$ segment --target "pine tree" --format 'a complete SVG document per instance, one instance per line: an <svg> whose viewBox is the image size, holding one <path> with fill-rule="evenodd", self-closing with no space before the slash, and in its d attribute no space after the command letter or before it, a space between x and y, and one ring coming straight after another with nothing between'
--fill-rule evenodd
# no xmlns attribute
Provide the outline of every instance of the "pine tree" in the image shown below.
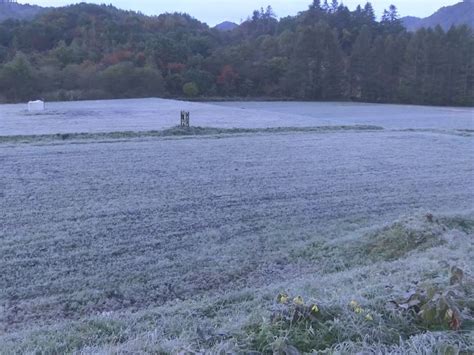
<svg viewBox="0 0 474 355"><path fill-rule="evenodd" d="M395 34L399 33L404 30L404 28L400 19L396 6L392 5L390 5L389 10L384 10L384 11L381 22L382 27L384 30L386 34Z"/></svg>
<svg viewBox="0 0 474 355"><path fill-rule="evenodd" d="M424 60L426 57L424 53L425 49L424 46L426 34L425 29L421 29L411 36L405 51L404 58L404 62L401 69L399 96L402 101L410 103L425 102L424 93L422 89L426 64Z"/></svg>
<svg viewBox="0 0 474 355"><path fill-rule="evenodd" d="M322 10L327 13L329 12L330 8L328 2L328 0L324 0L324 2L322 6Z"/></svg>
<svg viewBox="0 0 474 355"><path fill-rule="evenodd" d="M376 19L375 12L371 3L369 2L368 1L364 7L364 12L368 19L372 20L370 21L375 21Z"/></svg>
<svg viewBox="0 0 474 355"><path fill-rule="evenodd" d="M344 54L339 43L336 32L328 27L326 28L324 48L325 48L325 53L321 68L322 82L322 98L325 100L332 100L347 97L347 92L345 80L344 63Z"/></svg>
<svg viewBox="0 0 474 355"><path fill-rule="evenodd" d="M438 105L443 103L444 91L444 76L446 75L447 65L446 57L449 55L444 48L444 40L445 34L441 27L437 26L434 30L430 28L427 32L427 36L424 44L426 48L424 52L426 64L425 75L423 82L423 87L422 89L425 94L425 97L429 98L430 102Z"/></svg>
<svg viewBox="0 0 474 355"><path fill-rule="evenodd" d="M320 0L313 0L313 1L309 8L311 9L309 10L320 10L321 8L321 4Z"/></svg>
<svg viewBox="0 0 474 355"><path fill-rule="evenodd" d="M273 6L268 5L264 13L264 18L268 19L275 18L276 16L276 15L272 7Z"/></svg>
<svg viewBox="0 0 474 355"><path fill-rule="evenodd" d="M400 16L399 17L398 11L395 5L390 5L389 10L389 16L390 22L394 22L398 21Z"/></svg>
<svg viewBox="0 0 474 355"><path fill-rule="evenodd" d="M323 98L323 64L325 60L326 51L325 48L327 24L321 23L311 27L307 26L298 30L297 42L295 48L290 64L290 69L285 80L287 83L287 90L296 92L298 97L306 99L319 100Z"/></svg>
<svg viewBox="0 0 474 355"><path fill-rule="evenodd" d="M405 50L406 43L405 42L405 37L398 35L389 35L385 38L384 45L384 50L382 62L381 80L384 84L382 92L382 100L386 101L393 102L398 100L397 94L399 91L399 80L401 68L403 61L403 57Z"/></svg>
<svg viewBox="0 0 474 355"><path fill-rule="evenodd" d="M372 37L368 26L364 26L360 32L354 44L350 60L350 68L349 72L350 78L350 96L359 100L363 100L370 96L368 93L372 84L372 78L374 70L373 66L373 62L371 59L371 51Z"/></svg>
<svg viewBox="0 0 474 355"><path fill-rule="evenodd" d="M455 32L455 40L448 32L448 41L449 45L448 50L450 54L456 52L456 57L451 57L456 59L456 61L451 63L455 71L455 74L452 80L453 90L453 105L474 105L474 34L472 29L467 26L463 26L450 30Z"/></svg>

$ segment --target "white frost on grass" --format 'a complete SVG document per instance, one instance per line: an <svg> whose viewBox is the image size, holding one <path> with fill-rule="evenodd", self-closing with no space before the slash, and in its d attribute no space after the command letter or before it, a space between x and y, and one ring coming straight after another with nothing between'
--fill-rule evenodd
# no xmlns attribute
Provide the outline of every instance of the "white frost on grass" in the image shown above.
<svg viewBox="0 0 474 355"><path fill-rule="evenodd" d="M380 305L385 299L398 296L418 282L447 283L449 266L456 265L472 273L472 215L474 196L474 153L472 136L383 130L379 131L337 131L275 134L271 132L232 136L173 138L123 138L116 141L72 141L23 144L0 144L0 353L71 353L132 353L194 351L252 351L252 326L265 324L277 293L283 291L318 300L323 306L343 309L334 325L339 341L327 343L331 350L407 353L457 344L459 349L467 346L464 333L418 333L400 342L386 339L398 329L413 330L403 317L383 318ZM2 127L27 134L27 130L50 133L62 128L109 132L113 116L82 115L79 109L76 123L69 118L34 116L23 118L31 127L20 128L21 115L9 123L0 117ZM127 108L131 101L124 101L116 125L136 129L147 128L153 113L143 106ZM434 238L425 242L426 213L456 215L470 211L458 224L428 229ZM379 323L361 324L345 307L352 297L371 310ZM269 113L253 110L241 119L234 115L232 126L272 125ZM364 250L371 235L386 242ZM408 216L387 232L380 228L402 216ZM211 105L196 104L197 112L212 114ZM421 244L411 244L408 238L413 233L421 233ZM435 120L425 119L431 129L446 129ZM163 109L176 110L176 102L163 102ZM284 335L269 333L278 344L284 341ZM461 116L452 125L467 128ZM397 237L405 237L403 247L397 248ZM113 102L97 103L103 110ZM300 122L307 126L309 118L303 115ZM72 104L63 104L68 113ZM229 111L213 105L224 114ZM364 337L369 330L373 340Z"/></svg>
<svg viewBox="0 0 474 355"><path fill-rule="evenodd" d="M38 114L29 114L22 105L0 105L0 136L13 135L35 135L42 134L161 130L178 125L180 110L191 111L191 125L195 126L227 128L306 127L333 125L376 125L391 129L474 129L474 121L473 110L469 108L447 108L395 105L360 104L356 103L301 103L279 102L219 103L205 103L158 99L134 99L130 100L115 100L48 103L48 110Z"/></svg>

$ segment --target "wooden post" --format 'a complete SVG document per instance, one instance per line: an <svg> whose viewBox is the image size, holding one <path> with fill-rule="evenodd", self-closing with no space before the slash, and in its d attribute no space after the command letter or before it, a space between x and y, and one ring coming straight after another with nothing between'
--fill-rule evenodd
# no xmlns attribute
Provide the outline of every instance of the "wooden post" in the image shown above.
<svg viewBox="0 0 474 355"><path fill-rule="evenodd" d="M190 112L185 111L181 111L180 123L180 127L190 127Z"/></svg>

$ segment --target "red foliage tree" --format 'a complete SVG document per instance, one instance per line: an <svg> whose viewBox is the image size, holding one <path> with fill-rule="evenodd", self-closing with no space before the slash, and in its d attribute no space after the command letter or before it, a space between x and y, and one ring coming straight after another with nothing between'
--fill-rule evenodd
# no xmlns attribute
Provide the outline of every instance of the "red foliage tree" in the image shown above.
<svg viewBox="0 0 474 355"><path fill-rule="evenodd" d="M225 87L230 87L234 85L239 76L238 74L231 65L225 65L222 69L220 74L217 78L217 83L220 85L227 86Z"/></svg>

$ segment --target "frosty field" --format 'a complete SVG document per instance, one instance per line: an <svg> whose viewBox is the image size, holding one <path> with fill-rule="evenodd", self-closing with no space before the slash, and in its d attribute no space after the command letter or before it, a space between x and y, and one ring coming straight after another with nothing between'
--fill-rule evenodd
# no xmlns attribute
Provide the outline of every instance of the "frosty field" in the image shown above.
<svg viewBox="0 0 474 355"><path fill-rule="evenodd" d="M180 110L191 110L191 122L193 126L228 128L307 127L334 125L378 125L393 129L474 129L473 111L469 108L457 108L339 103L275 102L251 102L199 103L157 99L136 99L132 100L120 100L47 103L47 112L29 114L26 110L26 105L0 105L0 135L30 135L81 132L140 131L165 129L178 124Z"/></svg>
<svg viewBox="0 0 474 355"><path fill-rule="evenodd" d="M460 331L422 326L410 314L387 309L386 303L421 285L448 286L451 266L462 268L466 275L473 275L474 193L474 119L472 109L332 103L190 103L157 99L49 104L46 113L31 115L20 105L0 105L0 353L174 353L182 351L241 352L314 351L419 353L446 350L473 351L472 307L463 311L464 324ZM315 329L306 324L276 325L272 322L277 294L284 292L315 303L332 315ZM173 128L182 109L191 110L191 124L204 128L187 133ZM372 320L358 318L347 306L353 299L369 310Z"/></svg>

